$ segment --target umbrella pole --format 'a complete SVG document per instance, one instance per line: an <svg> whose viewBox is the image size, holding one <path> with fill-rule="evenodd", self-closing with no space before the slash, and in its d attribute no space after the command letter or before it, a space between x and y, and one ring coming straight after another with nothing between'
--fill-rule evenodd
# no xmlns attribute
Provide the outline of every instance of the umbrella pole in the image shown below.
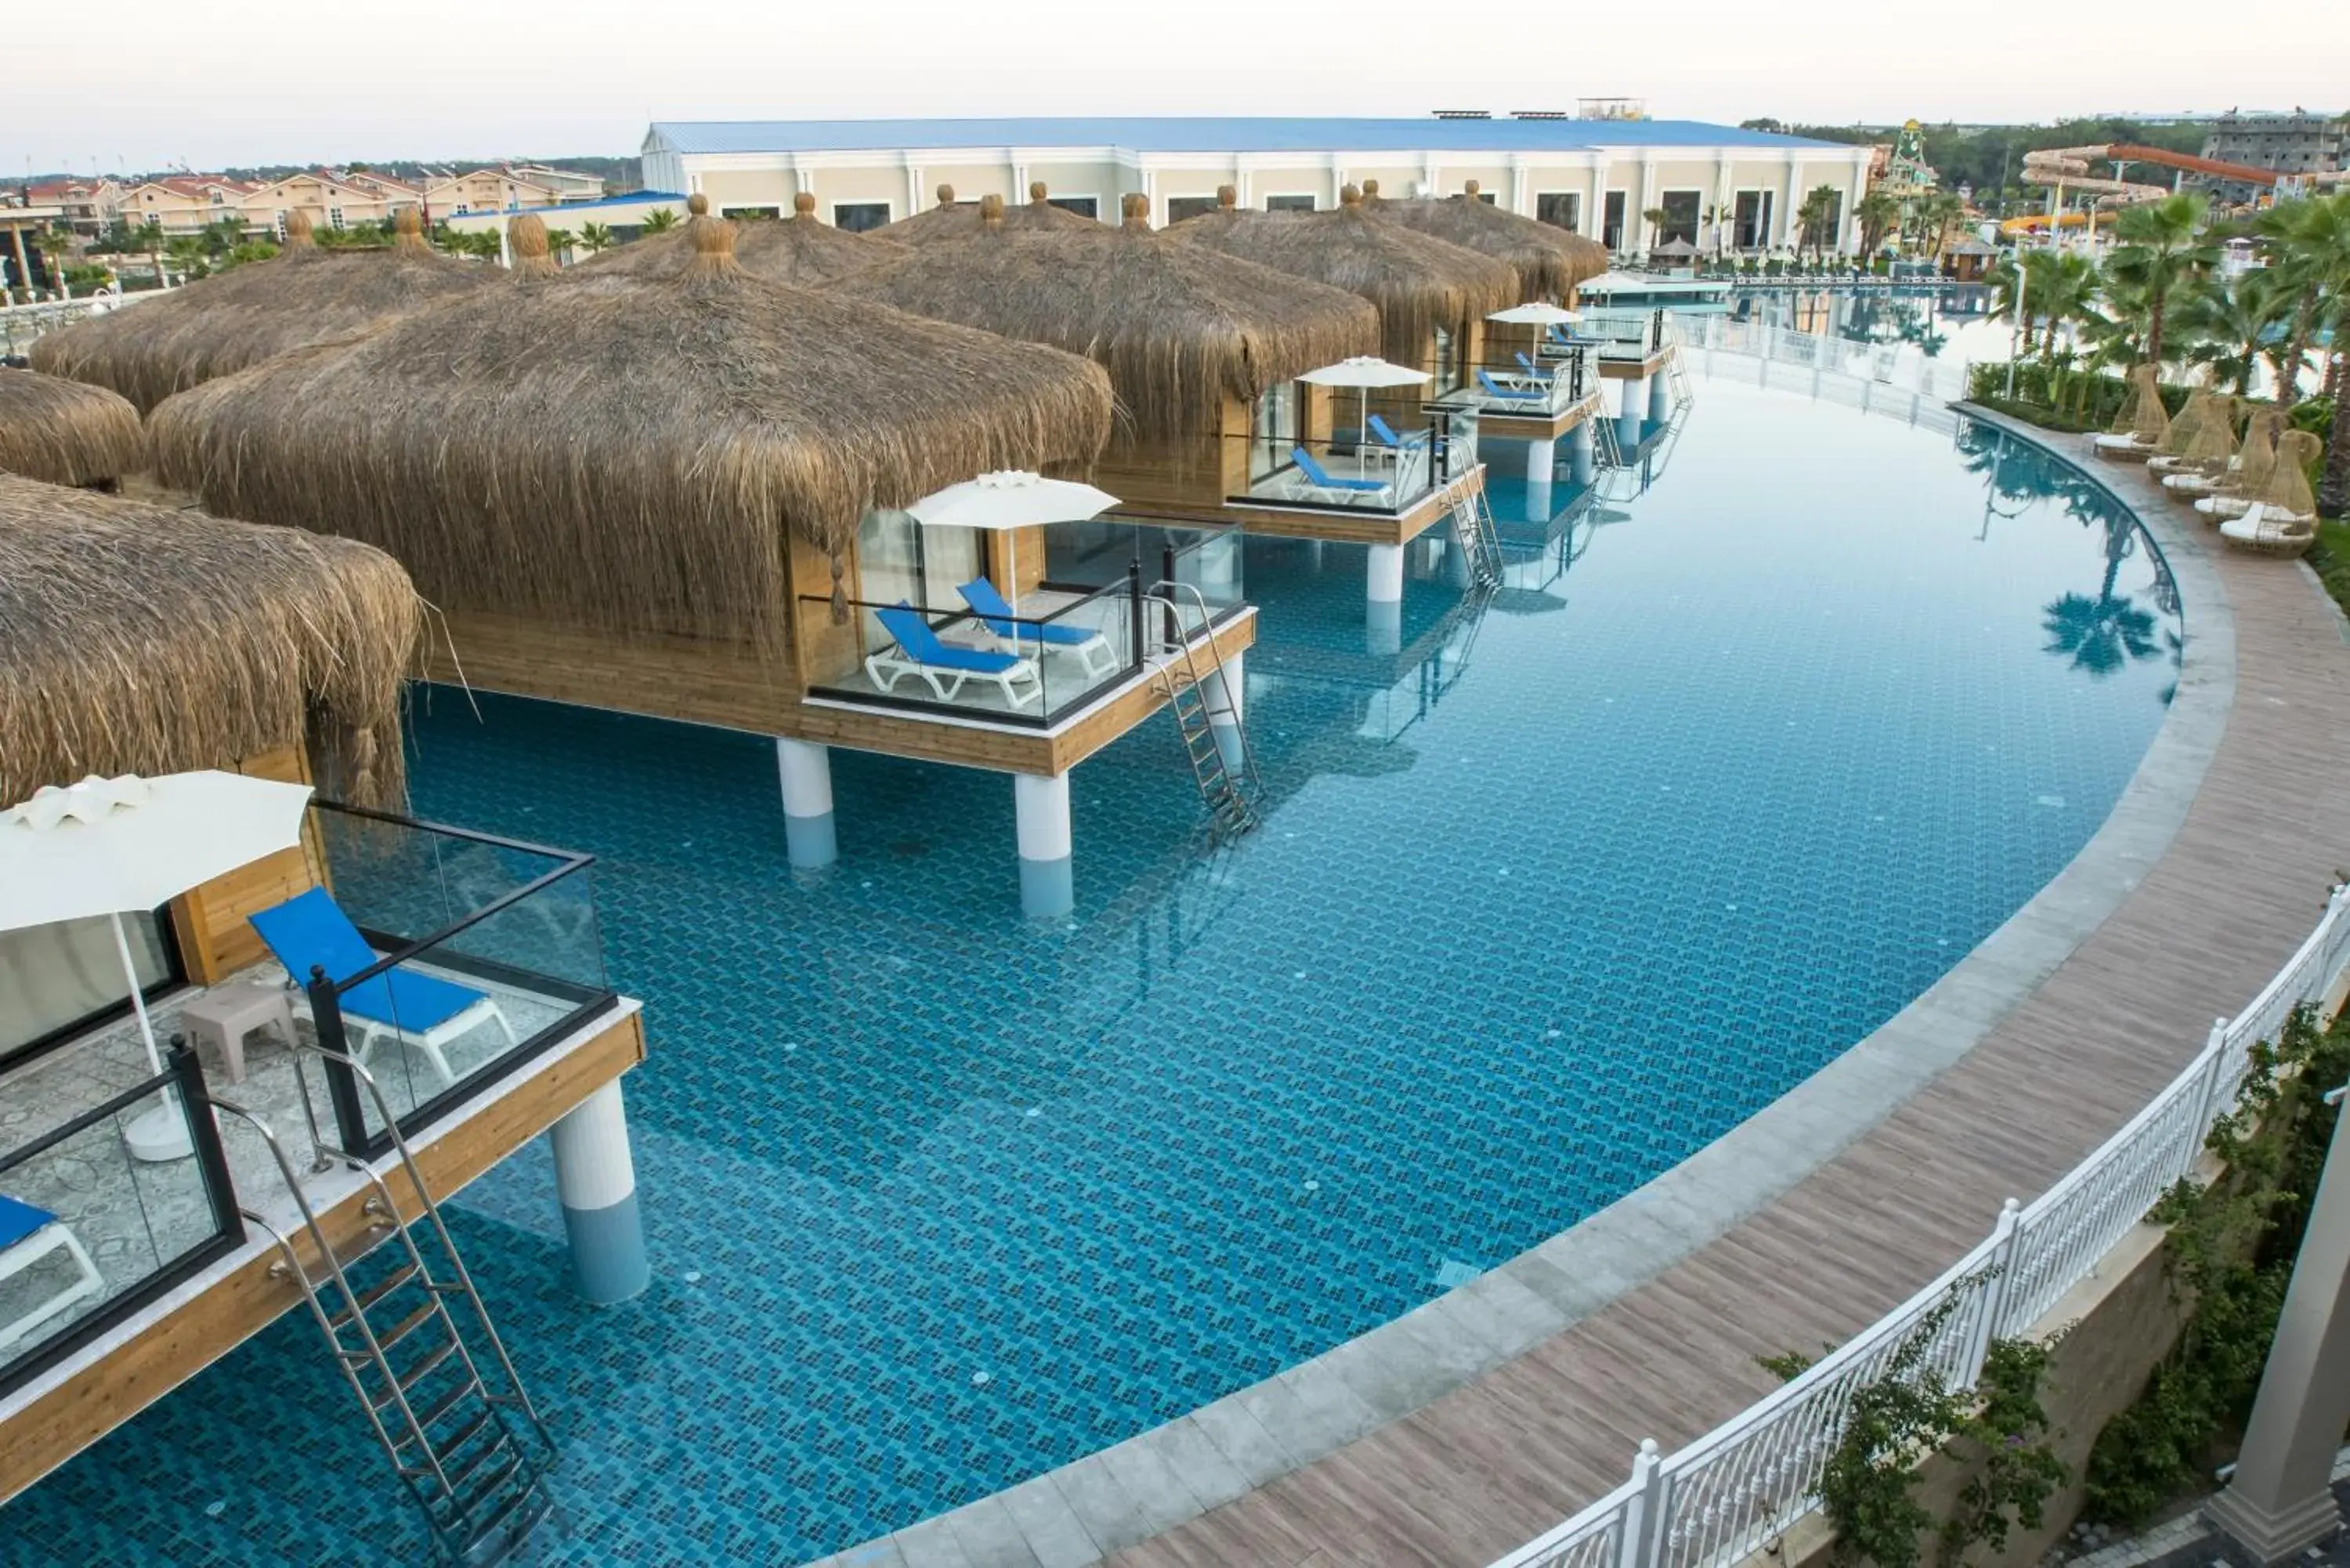
<svg viewBox="0 0 2350 1568"><path fill-rule="evenodd" d="M143 999L142 990L130 948L120 912L117 911L110 915L114 939L129 985L130 997L140 1028L142 1038L151 1072L159 1075L163 1070L151 1019Z"/></svg>

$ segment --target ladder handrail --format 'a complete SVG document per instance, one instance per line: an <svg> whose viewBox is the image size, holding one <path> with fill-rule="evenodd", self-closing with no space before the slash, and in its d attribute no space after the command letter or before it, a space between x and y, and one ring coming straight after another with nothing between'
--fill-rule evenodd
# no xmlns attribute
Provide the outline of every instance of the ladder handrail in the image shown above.
<svg viewBox="0 0 2350 1568"><path fill-rule="evenodd" d="M301 1042L297 1031L293 1050L312 1054L329 1065L349 1071L368 1088L400 1164L417 1197L422 1216L428 1219L455 1274L458 1288L469 1299L512 1394L501 1397L484 1387L484 1398L517 1404L551 1452L556 1446L489 1315L467 1266L415 1161L413 1153L376 1076L358 1059L317 1044ZM366 1174L391 1208L390 1220L401 1231L417 1266L431 1277L384 1182L368 1161L321 1139L317 1147ZM472 1372L476 1369L452 1324L452 1332ZM307 1106L308 1085L297 1064L296 1075Z"/></svg>
<svg viewBox="0 0 2350 1568"><path fill-rule="evenodd" d="M1228 668L1214 633L1212 615L1198 586L1162 578L1143 596L1143 602L1167 610L1178 633L1174 640L1158 639L1154 656L1202 797L1212 814L1232 827L1243 831L1255 825L1255 814L1213 735L1215 711L1209 699L1206 674L1215 675L1239 745L1243 774L1251 792L1261 792L1262 783L1247 737L1243 714L1231 690ZM1181 599L1188 593L1197 609L1211 668L1203 673L1184 618L1187 607ZM1194 742L1182 695L1187 687L1194 695L1197 714L1207 721L1209 759L1203 759ZM1174 675L1176 659L1180 659L1185 678L1180 685Z"/></svg>
<svg viewBox="0 0 2350 1568"><path fill-rule="evenodd" d="M241 1117L258 1133L278 1168L315 1245L359 1332L368 1358L386 1378L391 1398L444 1493L451 1490L446 1472L359 1303L359 1298L273 1131L259 1116L236 1104L208 1095L210 1105ZM380 1407L359 1381L342 1351L340 1338L318 1301L317 1290L288 1241L266 1220L241 1206L241 1211L279 1241L288 1269L328 1340L338 1350L336 1360L368 1413L388 1454L397 1459L399 1449L381 1422ZM386 1219L391 1229L404 1231L395 1208Z"/></svg>

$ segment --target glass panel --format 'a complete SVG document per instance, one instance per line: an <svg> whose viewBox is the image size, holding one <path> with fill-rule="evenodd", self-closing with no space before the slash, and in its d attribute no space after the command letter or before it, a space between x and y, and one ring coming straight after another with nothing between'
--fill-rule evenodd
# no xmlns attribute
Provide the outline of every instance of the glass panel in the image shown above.
<svg viewBox="0 0 2350 1568"><path fill-rule="evenodd" d="M1627 192L1620 190L1612 190L1605 192L1601 240L1604 246L1611 252L1621 250L1624 244L1626 213Z"/></svg>
<svg viewBox="0 0 2350 1568"><path fill-rule="evenodd" d="M1237 499L1309 506L1395 511L1411 504L1433 487L1439 476L1434 472L1434 435L1425 413L1406 414L1396 409L1378 415L1395 439L1391 443L1373 427L1367 441L1288 440L1272 443L1275 460L1269 472L1253 475L1247 495ZM1253 448L1264 444L1251 437Z"/></svg>
<svg viewBox="0 0 2350 1568"><path fill-rule="evenodd" d="M130 1157L125 1133L143 1117L158 1115L192 1143L193 1129L176 1087L135 1096L118 1111L36 1151L19 1154L89 1108L87 1080L68 1073L36 1070L16 1085L11 1107L33 1112L0 1134L0 1189L31 1211L10 1210L23 1234L0 1252L0 1371L47 1346L95 1313L139 1291L172 1264L223 1233L224 1225L198 1159L191 1155L148 1163Z"/></svg>
<svg viewBox="0 0 2350 1568"><path fill-rule="evenodd" d="M0 1064L27 1045L128 1002L129 989L109 918L56 923L0 933ZM172 969L157 917L151 915L124 916L124 929L142 988L171 978Z"/></svg>
<svg viewBox="0 0 2350 1568"><path fill-rule="evenodd" d="M1580 232L1582 193L1578 192L1541 192L1536 195L1537 220L1570 231Z"/></svg>
<svg viewBox="0 0 2350 1568"><path fill-rule="evenodd" d="M1200 196L1175 196L1167 199L1168 223L1172 223L1216 211L1219 202L1214 194Z"/></svg>
<svg viewBox="0 0 2350 1568"><path fill-rule="evenodd" d="M1298 391L1295 384L1284 382L1269 388L1256 400L1253 409L1253 430L1256 439L1251 442L1248 472L1252 481L1270 476L1284 460L1284 444L1289 433L1296 428L1294 414Z"/></svg>
<svg viewBox="0 0 2350 1568"><path fill-rule="evenodd" d="M1315 195L1308 194L1277 194L1266 196L1264 204L1267 211L1287 211L1314 212L1317 206Z"/></svg>
<svg viewBox="0 0 2350 1568"><path fill-rule="evenodd" d="M1048 197L1048 205L1078 215L1090 218L1098 218L1098 198L1087 196L1083 197Z"/></svg>
<svg viewBox="0 0 2350 1568"><path fill-rule="evenodd" d="M881 227L890 222L890 208L888 202L840 202L833 206L834 223L837 227L852 232L865 232Z"/></svg>
<svg viewBox="0 0 2350 1568"><path fill-rule="evenodd" d="M916 606L925 603L922 567L922 528L908 512L877 510L867 513L860 522L857 555L858 580L850 587L854 597L885 607L903 601ZM867 617L864 646L868 649L886 644L887 635Z"/></svg>
<svg viewBox="0 0 2350 1568"><path fill-rule="evenodd" d="M923 564L924 595L914 601L936 611L959 610L964 607L957 589L962 585L973 581L984 574L984 541L978 530L963 528L919 528L920 538L918 542Z"/></svg>

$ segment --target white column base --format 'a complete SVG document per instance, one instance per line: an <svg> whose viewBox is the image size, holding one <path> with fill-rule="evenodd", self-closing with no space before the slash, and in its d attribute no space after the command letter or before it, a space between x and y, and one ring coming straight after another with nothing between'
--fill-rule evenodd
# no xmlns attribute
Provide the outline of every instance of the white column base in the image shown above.
<svg viewBox="0 0 2350 1568"><path fill-rule="evenodd" d="M838 858L827 746L783 737L775 741L781 789L785 819L787 858L795 867L813 868L833 864Z"/></svg>
<svg viewBox="0 0 2350 1568"><path fill-rule="evenodd" d="M555 1123L549 1133L556 1163L556 1187L571 1252L575 1284L581 1295L596 1305L614 1304L640 1293L650 1282L650 1272L638 1202L622 1089L617 1079L604 1085Z"/></svg>
<svg viewBox="0 0 2350 1568"><path fill-rule="evenodd" d="M1014 774L1018 857L1023 912L1034 918L1062 918L1074 912L1073 845L1068 774L1045 775Z"/></svg>

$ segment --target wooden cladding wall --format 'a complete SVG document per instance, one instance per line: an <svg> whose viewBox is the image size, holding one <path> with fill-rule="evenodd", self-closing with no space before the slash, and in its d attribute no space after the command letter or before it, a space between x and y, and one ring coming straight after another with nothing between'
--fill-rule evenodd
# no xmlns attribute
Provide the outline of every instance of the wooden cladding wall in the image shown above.
<svg viewBox="0 0 2350 1568"><path fill-rule="evenodd" d="M197 887L172 902L170 915L190 980L209 986L265 956L265 947L247 921L248 915L269 909L327 880L323 852L314 826L306 825L302 843ZM229 764L228 771L285 782L312 783L307 753L296 743Z"/></svg>

